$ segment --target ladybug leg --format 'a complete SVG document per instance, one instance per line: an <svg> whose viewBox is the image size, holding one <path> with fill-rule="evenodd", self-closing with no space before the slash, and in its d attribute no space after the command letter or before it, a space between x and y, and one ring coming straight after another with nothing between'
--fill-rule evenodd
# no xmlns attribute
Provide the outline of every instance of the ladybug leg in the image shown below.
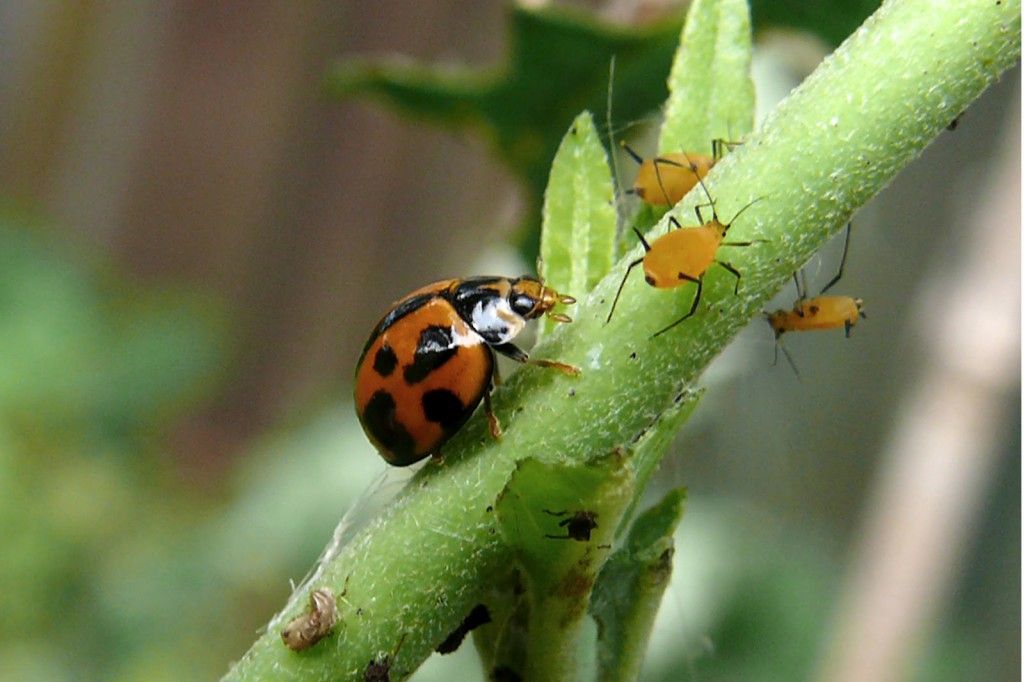
<svg viewBox="0 0 1024 682"><path fill-rule="evenodd" d="M492 438L496 440L500 439L502 435L502 429L499 421L493 411L490 395L494 385L497 385L497 374L498 376L497 362L493 362L493 367L491 384L487 387L484 393L484 408L488 421L489 431Z"/></svg>
<svg viewBox="0 0 1024 682"><path fill-rule="evenodd" d="M523 351L513 344L511 342L492 346L493 350L517 362L556 369L569 376L576 376L580 374L580 370L574 366L554 360L538 359L532 359Z"/></svg>
<svg viewBox="0 0 1024 682"><path fill-rule="evenodd" d="M493 362L492 377L492 381L491 386L494 387L500 386L502 383L500 372L496 358L495 357Z"/></svg>

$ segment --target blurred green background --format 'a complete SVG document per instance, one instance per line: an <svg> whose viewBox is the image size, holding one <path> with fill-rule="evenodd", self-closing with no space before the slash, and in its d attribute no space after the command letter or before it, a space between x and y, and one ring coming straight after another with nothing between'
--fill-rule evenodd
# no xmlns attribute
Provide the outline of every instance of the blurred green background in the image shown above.
<svg viewBox="0 0 1024 682"><path fill-rule="evenodd" d="M443 130L361 99L339 100L326 94L323 79L338 57L399 53L424 62L501 67L510 48L510 15L505 2L141 2L0 3L0 652L1 680L172 680L217 678L237 659L314 561L343 513L357 502L356 523L400 485L362 436L349 403L350 378L365 335L394 298L429 281L455 275L528 272L536 195L473 129ZM689 505L677 539L676 572L662 608L645 671L646 680L829 679L999 680L1020 678L1020 79L1019 66L977 102L880 196L857 215L843 292L865 298L869 316L846 341L839 332L786 338L803 378L772 364L772 340L764 322L756 319L704 378L711 390L664 464L654 488L688 485ZM762 115L872 9L872 3L844 2L819 17L798 3L754 3L755 72ZM677 31L681 8L652 1L572 4L627 29ZM478 677L471 645L428 661L415 680ZM561 132L581 106L604 101L604 82L596 83L549 125ZM810 264L811 278L826 282L839 254L835 247ZM666 73L626 80L656 102ZM607 74L603 58L589 72Z"/></svg>

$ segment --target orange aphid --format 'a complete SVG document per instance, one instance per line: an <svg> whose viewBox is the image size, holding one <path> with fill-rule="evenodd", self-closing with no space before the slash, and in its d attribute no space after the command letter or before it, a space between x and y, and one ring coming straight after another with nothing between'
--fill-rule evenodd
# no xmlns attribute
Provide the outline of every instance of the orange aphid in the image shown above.
<svg viewBox="0 0 1024 682"><path fill-rule="evenodd" d="M771 313L765 312L765 318L775 334L776 344L776 363L778 352L780 347L795 373L799 376L795 363L779 340L784 333L796 331L808 331L844 328L846 337L861 318L866 318L863 308L863 299L846 296L828 296L822 295L839 281L843 274L848 253L850 228L848 224L843 254L838 272L816 297L810 298L806 297L806 284L801 284L800 272L793 275L798 297L791 309L781 309Z"/></svg>
<svg viewBox="0 0 1024 682"><path fill-rule="evenodd" d="M779 310L767 315L767 319L777 338L786 332L797 331L828 330L843 327L847 337L860 318L865 318L862 299L845 296L820 296L808 299L798 300L791 310Z"/></svg>
<svg viewBox="0 0 1024 682"><path fill-rule="evenodd" d="M739 210L729 223L723 223L718 217L714 202L700 178L698 182L707 194L712 211L712 220L705 222L699 206L695 207L695 213L701 225L683 228L674 217L670 215L670 224L676 227L649 244L637 228L633 228L645 250L645 255L631 262L618 289L606 322L610 321L627 278L634 267L643 263L646 283L656 288L674 288L689 282L696 283L697 289L693 303L687 314L655 334L656 336L667 331L695 314L701 297L704 274L715 262L736 277L735 293L738 289L741 274L732 264L715 258L720 246L748 246L760 240L733 242L724 241L730 227L743 212L761 198L755 199Z"/></svg>
<svg viewBox="0 0 1024 682"><path fill-rule="evenodd" d="M623 148L640 166L632 188L628 191L647 203L656 206L672 206L677 203L704 178L714 165L723 157L724 147L731 144L717 138L712 144L713 151L711 156L696 153L678 152L662 154L652 159L643 159L631 148L623 143Z"/></svg>

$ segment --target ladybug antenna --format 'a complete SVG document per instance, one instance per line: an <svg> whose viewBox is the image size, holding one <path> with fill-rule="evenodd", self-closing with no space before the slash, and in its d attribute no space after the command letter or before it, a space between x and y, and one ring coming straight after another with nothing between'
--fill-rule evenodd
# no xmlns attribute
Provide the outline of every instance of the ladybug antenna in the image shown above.
<svg viewBox="0 0 1024 682"><path fill-rule="evenodd" d="M572 318L564 313L556 312L551 309L557 304L569 305L576 303L576 299L569 295L559 293L553 289L546 287L542 298L546 301L550 301L547 312L545 312L545 316L557 322L568 323L572 322Z"/></svg>

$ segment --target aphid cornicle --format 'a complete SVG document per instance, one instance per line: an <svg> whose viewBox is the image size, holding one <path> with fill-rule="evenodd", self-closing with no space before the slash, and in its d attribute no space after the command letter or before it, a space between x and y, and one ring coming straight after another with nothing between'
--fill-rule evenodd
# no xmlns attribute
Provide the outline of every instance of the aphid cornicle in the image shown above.
<svg viewBox="0 0 1024 682"><path fill-rule="evenodd" d="M500 437L500 426L491 409L489 393L497 379L494 351L519 362L553 368L570 375L578 374L578 368L553 360L533 359L511 342L529 321L545 315L559 322L570 322L570 317L552 310L558 304L572 304L576 300L547 287L537 278L526 276L518 278L488 277L443 280L418 289L395 303L373 330L358 363L355 384L355 403L361 426L382 457L392 465L406 466L438 452L441 445L459 430L483 399L492 436Z"/></svg>
<svg viewBox="0 0 1024 682"><path fill-rule="evenodd" d="M691 307L684 316L654 334L657 336L671 329L695 314L701 298L704 275L711 265L716 263L736 278L734 292L738 293L741 274L733 265L716 257L720 246L748 246L762 240L724 241L730 228L741 214L761 198L754 199L738 211L729 223L721 223L715 204L702 180L698 177L697 182L704 190L712 210L712 220L705 222L699 204L694 210L700 225L683 228L673 215L669 219L671 229L650 244L638 229L633 228L645 251L644 255L629 264L615 296L606 322L610 322L625 283L634 267L643 264L646 283L655 288L675 288L690 282L698 286Z"/></svg>

